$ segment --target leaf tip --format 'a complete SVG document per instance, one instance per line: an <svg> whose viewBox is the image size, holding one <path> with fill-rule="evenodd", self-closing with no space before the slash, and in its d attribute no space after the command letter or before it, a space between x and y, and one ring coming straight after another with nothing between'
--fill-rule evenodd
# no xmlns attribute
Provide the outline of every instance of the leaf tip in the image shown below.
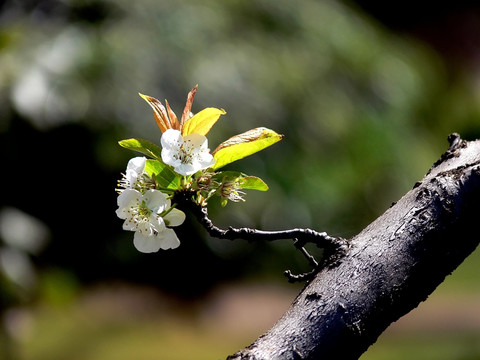
<svg viewBox="0 0 480 360"><path fill-rule="evenodd" d="M118 143L120 146L125 147L126 147L126 145L129 140L125 139L121 140L119 140Z"/></svg>

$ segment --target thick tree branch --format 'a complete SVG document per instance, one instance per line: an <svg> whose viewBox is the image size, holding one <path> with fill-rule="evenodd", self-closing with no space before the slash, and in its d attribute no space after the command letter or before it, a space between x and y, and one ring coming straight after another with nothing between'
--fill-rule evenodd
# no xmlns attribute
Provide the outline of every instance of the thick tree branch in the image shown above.
<svg viewBox="0 0 480 360"><path fill-rule="evenodd" d="M334 266L327 267L320 271L298 296L283 317L265 334L248 347L229 357L229 360L304 359L358 359L390 324L417 306L475 249L480 240L478 224L480 197L480 141L465 142L456 134L449 137L450 148L434 165L424 179L416 184L413 189L359 234L351 239L345 254Z"/></svg>

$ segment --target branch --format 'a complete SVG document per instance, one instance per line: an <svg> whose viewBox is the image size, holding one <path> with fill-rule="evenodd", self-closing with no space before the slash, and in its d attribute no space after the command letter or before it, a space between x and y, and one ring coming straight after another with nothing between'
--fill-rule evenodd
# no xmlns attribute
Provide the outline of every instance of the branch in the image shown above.
<svg viewBox="0 0 480 360"><path fill-rule="evenodd" d="M424 301L435 289L477 246L480 240L478 224L478 212L480 201L480 141L465 142L456 134L449 137L450 147L435 164L423 180L415 184L414 188L376 220L350 240L345 255L332 266L322 269L297 297L287 312L268 332L257 339L253 344L231 356L228 360L305 359L358 359L389 325Z"/></svg>
<svg viewBox="0 0 480 360"><path fill-rule="evenodd" d="M188 208L197 219L202 226L206 229L210 236L227 240L242 239L250 242L257 241L274 241L284 239L294 239L294 245L306 258L309 263L313 268L312 271L297 275L292 274L289 269L285 273L290 282L303 281L310 280L322 268L326 266L332 266L345 254L348 247L348 242L344 239L330 236L325 232L318 232L311 229L306 229L298 228L280 231L266 231L243 227L239 228L230 227L227 229L222 229L214 225L212 221L209 217L207 208L199 205L192 201L192 193L188 191L183 191L175 194L173 201L182 208ZM324 250L321 262L319 264L309 252L304 247L307 243L311 243Z"/></svg>

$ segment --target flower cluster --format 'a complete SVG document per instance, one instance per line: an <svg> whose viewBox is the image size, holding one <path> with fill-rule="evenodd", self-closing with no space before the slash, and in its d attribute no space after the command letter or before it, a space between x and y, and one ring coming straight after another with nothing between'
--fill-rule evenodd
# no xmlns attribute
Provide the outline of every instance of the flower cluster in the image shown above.
<svg viewBox="0 0 480 360"><path fill-rule="evenodd" d="M152 107L155 120L162 134L160 140L161 147L148 141L140 139L129 139L118 142L123 147L137 151L149 157L134 157L128 163L126 171L119 183L116 215L124 221L123 229L135 232L134 237L134 245L140 252L155 252L161 249L172 249L178 247L180 242L172 227L182 225L186 215L171 202L176 192L189 190L193 195L191 200L201 206L206 206L210 198L215 195L220 196L222 207L230 200L234 202L243 201L245 193L242 189L268 190L268 186L258 177L246 175L237 171L218 171L224 166L261 150L279 141L283 136L267 128L256 128L235 136L221 143L214 151L210 152L206 135L221 116L225 114L224 109L207 108L194 115L190 112L197 89L196 85L188 95L185 107L180 121L165 100L165 108L158 99L145 95L139 94Z"/></svg>
<svg viewBox="0 0 480 360"><path fill-rule="evenodd" d="M151 252L155 252L161 249L172 249L178 247L180 242L174 231L166 226L177 226L182 224L185 219L185 214L181 211L171 206L171 202L165 193L145 185L151 183L151 179L144 171L146 163L146 157L137 157L130 160L127 166L127 171L123 178L119 183L120 187L117 201L118 207L116 213L119 218L124 220L123 229L126 230L135 231L134 238L134 245L139 251L147 253Z"/></svg>

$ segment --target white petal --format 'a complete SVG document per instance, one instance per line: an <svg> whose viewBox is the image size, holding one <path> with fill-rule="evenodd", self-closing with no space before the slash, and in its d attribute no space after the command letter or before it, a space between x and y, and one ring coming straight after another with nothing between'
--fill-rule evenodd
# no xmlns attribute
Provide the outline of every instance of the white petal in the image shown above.
<svg viewBox="0 0 480 360"><path fill-rule="evenodd" d="M141 174L143 172L146 165L146 158L144 157L136 157L131 159L130 159L127 165L127 171L130 170L131 170L137 173L137 174Z"/></svg>
<svg viewBox="0 0 480 360"><path fill-rule="evenodd" d="M180 242L175 232L171 229L167 228L156 236L161 237L160 248L165 250L169 249L173 249L177 248L180 244Z"/></svg>
<svg viewBox="0 0 480 360"><path fill-rule="evenodd" d="M167 201L167 195L158 190L153 189L146 191L143 196L143 200L144 200L148 208L154 212L155 213L160 213L166 210L169 203Z"/></svg>
<svg viewBox="0 0 480 360"><path fill-rule="evenodd" d="M201 158L196 158L192 163L192 168L196 170L192 173L194 173L199 170L206 169L210 167L215 163L215 159L211 158L213 159L205 158L207 159Z"/></svg>
<svg viewBox="0 0 480 360"><path fill-rule="evenodd" d="M164 219L168 226L178 226L182 224L185 220L186 216L182 211L175 208L174 207L164 218Z"/></svg>
<svg viewBox="0 0 480 360"><path fill-rule="evenodd" d="M117 197L117 203L119 207L116 211L117 216L121 219L126 219L129 215L129 209L133 206L138 206L139 203L142 196L141 193L136 190L130 189L126 189Z"/></svg>
<svg viewBox="0 0 480 360"><path fill-rule="evenodd" d="M161 156L162 160L165 164L170 165L174 167L181 165L181 159L179 155L180 154L180 150L175 150L164 148L163 148L161 152Z"/></svg>
<svg viewBox="0 0 480 360"><path fill-rule="evenodd" d="M128 215L128 214L125 208L118 208L116 211L116 215L121 219L126 219Z"/></svg>
<svg viewBox="0 0 480 360"><path fill-rule="evenodd" d="M192 165L194 164L186 163L182 163L180 164L174 168L175 171L181 175L185 176L187 175L191 175L197 172L197 171L201 169Z"/></svg>
<svg viewBox="0 0 480 360"><path fill-rule="evenodd" d="M145 236L138 232L136 232L134 236L134 245L138 251L145 253L148 253L157 252L161 247L162 240L157 236L153 235L149 236Z"/></svg>
<svg viewBox="0 0 480 360"><path fill-rule="evenodd" d="M142 194L138 191L133 189L126 189L118 196L117 201L117 205L121 208L126 208L132 205L132 204L139 203L140 199L142 198Z"/></svg>
<svg viewBox="0 0 480 360"><path fill-rule="evenodd" d="M122 228L123 230L132 231L136 231L137 229L136 223L134 222L132 218L124 218L126 219L124 223L123 224Z"/></svg>
<svg viewBox="0 0 480 360"><path fill-rule="evenodd" d="M185 144L190 148L199 148L197 149L204 148L208 148L208 139L203 135L201 135L197 133L193 133L188 135L184 138L184 140Z"/></svg>
<svg viewBox="0 0 480 360"><path fill-rule="evenodd" d="M180 131L173 129L168 129L162 134L161 141L162 148L168 149L179 150L181 145L183 144L184 140L180 132Z"/></svg>
<svg viewBox="0 0 480 360"><path fill-rule="evenodd" d="M140 221L135 224L135 227L136 233L140 233L141 234L144 236L150 236L154 234L154 229L151 223L145 219L141 221Z"/></svg>
<svg viewBox="0 0 480 360"><path fill-rule="evenodd" d="M152 213L149 218L149 222L150 226L154 228L157 232L160 232L165 230L166 226L164 219L160 216L158 216Z"/></svg>
<svg viewBox="0 0 480 360"><path fill-rule="evenodd" d="M127 187L128 188L132 188L136 185L139 174L135 171L131 169L127 169L125 176Z"/></svg>
<svg viewBox="0 0 480 360"><path fill-rule="evenodd" d="M216 161L210 153L200 153L197 159L196 159L199 163L202 168L202 169L207 168L213 165Z"/></svg>

